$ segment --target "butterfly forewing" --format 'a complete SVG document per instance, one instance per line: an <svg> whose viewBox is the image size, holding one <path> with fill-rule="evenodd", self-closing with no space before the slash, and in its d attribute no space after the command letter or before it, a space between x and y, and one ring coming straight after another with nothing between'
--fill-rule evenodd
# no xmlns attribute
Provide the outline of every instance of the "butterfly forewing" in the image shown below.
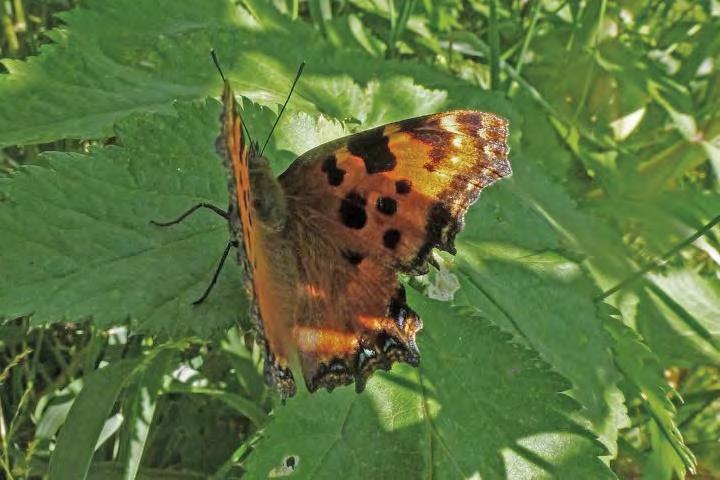
<svg viewBox="0 0 720 480"><path fill-rule="evenodd" d="M216 141L216 147L228 170L230 199L229 215L231 232L238 245L237 257L245 272L245 287L250 305L250 314L258 332L258 340L265 346L265 375L268 382L279 389L284 398L295 394L295 384L289 365L293 353L290 322L294 316L293 289L297 283L293 275L293 257L282 238L281 232L263 227L263 217L255 207L259 199L273 204L273 199L265 198L275 189L261 188L276 181L270 172L266 161L257 155L257 148L248 137L237 108L237 104L229 82L225 81L221 119L222 130Z"/></svg>

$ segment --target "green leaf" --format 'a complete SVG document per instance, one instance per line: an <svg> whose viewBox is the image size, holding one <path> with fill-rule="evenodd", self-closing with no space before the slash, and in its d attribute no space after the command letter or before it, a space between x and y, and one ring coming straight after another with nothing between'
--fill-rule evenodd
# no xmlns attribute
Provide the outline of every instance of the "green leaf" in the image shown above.
<svg viewBox="0 0 720 480"><path fill-rule="evenodd" d="M612 342L604 330L593 299L600 293L584 270L579 245L584 245L576 236L576 228L589 222L567 196L524 157L515 156L513 177L486 192L466 217L467 228L459 237L455 267L463 288L456 297L456 303L474 306L495 323L515 335L572 382L575 387L571 393L585 408L584 413L608 448L614 451L619 427L627 423L621 392L616 387L619 376L610 353Z"/></svg>
<svg viewBox="0 0 720 480"><path fill-rule="evenodd" d="M673 445L663 440L664 437L661 429L657 423L652 423L649 428L651 445L654 447L649 456L644 468L642 480L670 480L677 478L684 480L685 476L685 468L682 460L673 449Z"/></svg>
<svg viewBox="0 0 720 480"><path fill-rule="evenodd" d="M62 389L48 394L41 398L33 413L34 417L38 419L35 434L37 438L50 440L54 438L58 431L65 422L68 414L75 400L83 385L83 378L77 378Z"/></svg>
<svg viewBox="0 0 720 480"><path fill-rule="evenodd" d="M217 399L235 410L243 416L248 418L256 427L261 427L268 421L267 414L256 404L240 395L230 393L220 390L195 386L186 386L174 386L169 390L173 393L180 393L202 395Z"/></svg>
<svg viewBox="0 0 720 480"><path fill-rule="evenodd" d="M48 475L51 480L82 479L87 475L95 448L104 425L120 391L140 360L121 360L94 372L85 379L84 386L73 403L64 426L61 430L54 450L50 460Z"/></svg>
<svg viewBox="0 0 720 480"><path fill-rule="evenodd" d="M290 107L314 113L321 111L337 118L354 117L365 121L368 104L357 85L345 89L353 81L367 83L379 76L385 80L411 79L427 88L440 85L455 98L441 107L477 105L485 97L474 86L421 64L372 59L359 50L336 51L330 44L320 39L312 28L299 22L291 22L265 2L243 2L252 8L253 14L224 0L211 0L199 3L188 0L168 0L138 3L132 0L92 0L62 16L66 26L47 33L56 43L44 47L40 55L27 61L2 60L11 73L0 77L0 146L43 142L61 138L95 138L110 135L113 122L133 112L146 111L171 113L173 100L192 100L220 94L221 80L210 59L209 50L215 48L225 71L237 92L263 104L275 106L283 101L297 66L305 59L308 65ZM429 114L437 105L415 102L418 110Z"/></svg>
<svg viewBox="0 0 720 480"><path fill-rule="evenodd" d="M130 318L146 331L180 334L193 331L208 334L226 328L245 311L238 269L225 269L214 293L214 301L193 308L190 303L200 296L212 275L228 237L226 221L207 212L198 213L182 224L171 228L160 228L149 223L151 219L169 220L200 201L224 205L227 201L225 173L213 146L217 132L219 104L177 105L178 116L136 115L117 127L119 146L97 149L89 155L59 153L48 155L46 166L25 168L0 181L5 200L0 205L0 242L7 247L0 251L0 270L14 274L0 277L0 315L15 317L30 314L35 324L92 317L100 327L122 324Z"/></svg>
<svg viewBox="0 0 720 480"><path fill-rule="evenodd" d="M677 395L664 378L657 356L651 351L636 332L623 324L618 315L609 306L605 306L608 310L605 326L615 340L616 362L630 384L641 393L641 397L652 418L653 426L652 442L655 450L665 452L665 456L672 456L678 475L683 476L686 469L693 473L696 465L696 459L685 443L675 422L676 410L670 399L670 395Z"/></svg>
<svg viewBox="0 0 720 480"><path fill-rule="evenodd" d="M123 469L122 480L132 480L137 476L152 424L158 399L163 387L163 380L176 361L177 349L158 347L157 354L151 359L142 365L142 370L135 375L124 399L122 411L125 419L120 444L119 461Z"/></svg>
<svg viewBox="0 0 720 480"><path fill-rule="evenodd" d="M666 363L689 366L696 362L715 364L720 364L720 283L689 269L672 269L662 273L649 275L650 281L643 292L638 310L639 323L638 328Z"/></svg>
<svg viewBox="0 0 720 480"><path fill-rule="evenodd" d="M425 326L418 339L423 358L419 369L396 365L392 373L373 376L364 395L358 395L348 388L341 388L331 394L319 392L311 397L304 392L276 409L274 422L265 429L245 467L250 478L265 478L271 473L288 472L287 459L293 457L298 478L366 478L377 476L404 478L470 478L474 476L485 479L515 478L612 478L612 474L597 457L606 453L602 445L569 417L578 405L560 392L571 386L533 352L511 340L511 336L501 332L484 319L410 292L409 300L422 315Z"/></svg>

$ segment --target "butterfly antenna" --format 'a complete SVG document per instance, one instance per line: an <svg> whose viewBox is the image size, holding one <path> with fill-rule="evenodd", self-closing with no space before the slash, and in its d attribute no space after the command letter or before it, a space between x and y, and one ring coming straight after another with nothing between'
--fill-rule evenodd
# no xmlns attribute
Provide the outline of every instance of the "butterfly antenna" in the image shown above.
<svg viewBox="0 0 720 480"><path fill-rule="evenodd" d="M296 76L293 82L289 93L283 105L282 106L274 123L260 152L261 157L277 125L291 97L297 83L302 73L305 66L304 60L300 65L297 72Z"/></svg>
<svg viewBox="0 0 720 480"><path fill-rule="evenodd" d="M210 49L210 53L213 61L223 81L225 81L226 80L218 59L217 55L214 49Z"/></svg>
<svg viewBox="0 0 720 480"><path fill-rule="evenodd" d="M217 55L214 49L211 48L210 53L213 61L223 81L226 81L226 77L225 77L222 69ZM244 121L241 124L241 125L245 132L248 138L251 145L252 145L252 137Z"/></svg>

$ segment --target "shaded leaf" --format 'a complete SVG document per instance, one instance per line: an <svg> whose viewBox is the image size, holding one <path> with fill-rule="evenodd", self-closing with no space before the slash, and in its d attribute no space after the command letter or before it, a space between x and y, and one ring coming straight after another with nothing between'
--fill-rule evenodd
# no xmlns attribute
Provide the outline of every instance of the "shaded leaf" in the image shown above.
<svg viewBox="0 0 720 480"><path fill-rule="evenodd" d="M650 282L640 296L641 301L638 308L639 330L651 343L658 354L662 355L663 360L669 363L689 366L694 362L720 363L720 285L712 280L688 269L673 269L663 273L650 275Z"/></svg>
<svg viewBox="0 0 720 480"><path fill-rule="evenodd" d="M612 474L596 456L606 453L601 444L569 417L578 405L560 392L571 386L534 353L511 341L511 336L490 325L486 320L411 293L408 299L423 316L425 327L418 338L423 357L419 370L397 365L391 374L376 375L369 383L365 394L357 395L349 388L341 388L330 394L319 392L311 397L304 392L275 411L276 420L267 427L245 466L250 478L265 478L270 471L280 472L289 457L294 457L297 478L335 478L340 471L347 479L389 475L401 478L469 478L475 475L485 479L506 478L612 478Z"/></svg>
<svg viewBox="0 0 720 480"><path fill-rule="evenodd" d="M418 63L384 61L367 57L358 63L358 55L366 55L360 50L336 51L307 25L289 21L266 2L243 2L252 9L252 16L242 7L233 8L229 2L222 0L201 2L167 0L140 3L130 0L92 0L62 16L67 26L48 33L57 44L45 46L40 55L26 61L2 60L11 74L0 76L0 95L4 100L0 106L0 146L48 141L59 138L95 138L109 135L114 121L136 111L172 112L172 101L196 99L219 95L222 81L210 61L209 50L214 47L236 92L263 104L275 106L284 100L297 65L304 59L308 64L303 80L298 86L291 107L314 113L322 112L341 119L350 116L366 121L368 104L355 82L366 83L379 76L386 80L412 79L426 88L440 85L454 96L440 108L472 106L484 98L473 86ZM416 102L417 109L430 114L434 106ZM464 104L473 98L473 105Z"/></svg>
<svg viewBox="0 0 720 480"><path fill-rule="evenodd" d="M173 218L194 204L203 201L224 205L227 201L224 173L213 147L219 112L218 103L177 106L179 117L144 115L132 117L118 126L119 147L113 146L97 150L88 156L76 154L49 154L46 166L26 168L0 181L6 200L0 204L1 241L8 247L0 251L0 269L14 274L0 278L0 313L10 317L32 314L32 321L37 324L63 320L73 321L93 316L98 326L119 325L132 318L145 330L179 333L192 331L210 333L225 328L245 311L236 269L226 269L214 294L219 301L192 308L190 303L200 296L211 276L228 235L226 221L204 212L169 230L150 225L149 220Z"/></svg>
<svg viewBox="0 0 720 480"><path fill-rule="evenodd" d="M603 329L593 298L600 293L583 268L580 248L587 233L580 228L590 223L590 219L578 212L571 200L523 157L516 156L512 178L487 192L468 214L466 230L460 235L456 268L463 288L456 298L456 303L473 305L496 324L516 335L574 384L572 394L585 408L585 414L608 448L614 449L618 427L626 423L622 396L615 383L620 379L609 350L613 342Z"/></svg>

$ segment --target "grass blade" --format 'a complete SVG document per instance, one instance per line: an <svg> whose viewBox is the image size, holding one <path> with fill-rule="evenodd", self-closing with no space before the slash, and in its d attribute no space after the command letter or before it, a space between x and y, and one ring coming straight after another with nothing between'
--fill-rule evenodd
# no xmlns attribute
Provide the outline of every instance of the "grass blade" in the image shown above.
<svg viewBox="0 0 720 480"><path fill-rule="evenodd" d="M86 478L99 436L121 389L139 361L139 360L123 360L96 371L87 377L85 384L71 408L66 422L60 432L56 446L51 458L48 472L50 480L82 479Z"/></svg>

